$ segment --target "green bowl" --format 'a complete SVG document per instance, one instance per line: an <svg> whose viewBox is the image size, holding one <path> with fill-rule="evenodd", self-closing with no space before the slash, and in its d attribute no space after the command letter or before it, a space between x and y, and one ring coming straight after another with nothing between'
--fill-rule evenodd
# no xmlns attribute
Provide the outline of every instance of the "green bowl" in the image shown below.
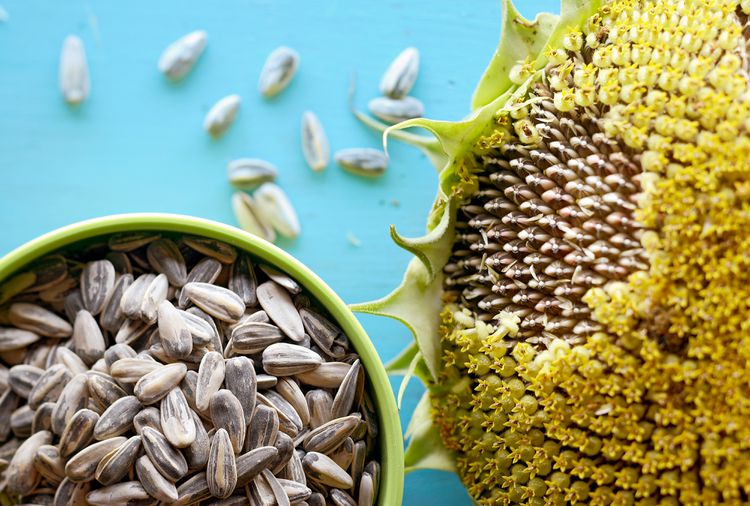
<svg viewBox="0 0 750 506"><path fill-rule="evenodd" d="M350 339L364 365L379 418L380 428L381 479L378 502L379 506L396 506L402 503L404 476L402 432L395 399L384 367L368 335L348 307L333 290L308 268L289 254L268 242L230 226L212 221L188 216L165 214L123 214L84 221L55 230L31 241L14 250L0 259L0 283L20 271L31 262L57 250L78 242L109 234L132 231L157 231L198 235L223 241L245 251L287 273L297 280L330 313Z"/></svg>

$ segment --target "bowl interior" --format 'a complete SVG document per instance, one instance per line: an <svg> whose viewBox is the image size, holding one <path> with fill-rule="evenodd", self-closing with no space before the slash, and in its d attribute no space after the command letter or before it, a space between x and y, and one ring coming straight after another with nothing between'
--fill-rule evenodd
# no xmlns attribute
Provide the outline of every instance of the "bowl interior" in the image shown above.
<svg viewBox="0 0 750 506"><path fill-rule="evenodd" d="M379 443L381 470L381 479L378 502L382 506L393 506L401 504L403 489L403 448L401 428L394 396L384 367L369 337L347 306L319 277L292 256L270 243L230 226L208 220L180 215L158 214L126 214L94 219L67 226L44 235L25 244L0 259L0 284L35 260L58 250L114 233L134 231L158 231L168 233L182 233L202 236L226 242L287 273L300 283L321 306L325 308L346 334L359 355L367 373L367 388L374 401L379 421Z"/></svg>

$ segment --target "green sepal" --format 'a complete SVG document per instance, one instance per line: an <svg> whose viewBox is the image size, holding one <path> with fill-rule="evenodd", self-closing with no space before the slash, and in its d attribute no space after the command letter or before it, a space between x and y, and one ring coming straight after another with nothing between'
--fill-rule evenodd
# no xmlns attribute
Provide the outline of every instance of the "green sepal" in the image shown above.
<svg viewBox="0 0 750 506"><path fill-rule="evenodd" d="M398 246L410 252L422 261L426 268L430 279L434 278L436 272L442 268L449 258L454 240L456 205L455 199L450 199L446 205L442 206L442 212L439 222L426 235L416 238L406 238L398 234L392 224L390 228L391 237Z"/></svg>
<svg viewBox="0 0 750 506"><path fill-rule="evenodd" d="M439 320L438 315L442 306L441 298L443 277L441 271L431 277L423 263L419 258L413 258L409 264L400 286L384 298L371 302L351 305L353 311L390 317L403 323L413 334L426 363L429 373L429 379L434 380L439 369L441 345L438 335Z"/></svg>
<svg viewBox="0 0 750 506"><path fill-rule="evenodd" d="M478 109L490 103L513 86L509 76L511 68L518 62L527 58L535 59L545 47L559 20L559 16L549 13L539 13L533 21L526 20L516 9L511 0L502 0L503 13L501 37L498 46L473 95L471 106L472 110Z"/></svg>
<svg viewBox="0 0 750 506"><path fill-rule="evenodd" d="M445 448L437 428L432 420L429 392L425 391L414 412L406 431L405 438L410 438L405 453L405 473L421 469L433 469L451 472L456 472L455 455Z"/></svg>
<svg viewBox="0 0 750 506"><path fill-rule="evenodd" d="M403 350L392 360L385 366L387 373L391 375L405 375L408 368L413 359L419 352L419 348L417 345L416 341L411 341L407 347Z"/></svg>

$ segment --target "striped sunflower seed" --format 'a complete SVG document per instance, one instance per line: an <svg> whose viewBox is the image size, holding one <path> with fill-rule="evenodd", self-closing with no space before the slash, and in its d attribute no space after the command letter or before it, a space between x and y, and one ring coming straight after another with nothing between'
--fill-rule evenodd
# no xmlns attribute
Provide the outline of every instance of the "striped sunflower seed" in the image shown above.
<svg viewBox="0 0 750 506"><path fill-rule="evenodd" d="M259 214L254 199L249 195L243 192L235 192L232 197L231 202L235 217L241 229L247 232L270 242L276 241L276 233L272 226L264 221L263 217Z"/></svg>
<svg viewBox="0 0 750 506"><path fill-rule="evenodd" d="M270 375L266 374L257 374L256 376L257 382L257 386L258 390L268 389L273 388L277 384L278 380L275 376Z"/></svg>
<svg viewBox="0 0 750 506"><path fill-rule="evenodd" d="M52 414L52 428L54 433L60 435L75 412L86 407L88 402L88 397L87 376L83 374L78 374L71 379L64 387L58 399Z"/></svg>
<svg viewBox="0 0 750 506"><path fill-rule="evenodd" d="M203 127L212 137L217 138L224 134L234 121L240 106L241 100L239 95L233 94L221 99L213 105L204 118Z"/></svg>
<svg viewBox="0 0 750 506"><path fill-rule="evenodd" d="M150 406L141 410L133 419L133 423L135 432L140 435L144 427L150 427L160 432L162 431L161 420L161 416L159 408Z"/></svg>
<svg viewBox="0 0 750 506"><path fill-rule="evenodd" d="M140 320L126 320L117 332L115 336L115 342L118 344L126 344L133 343L146 333L152 325L149 322Z"/></svg>
<svg viewBox="0 0 750 506"><path fill-rule="evenodd" d="M362 474L364 470L367 452L367 447L365 441L356 441L354 444L352 462L350 468L351 476L355 483L359 483Z"/></svg>
<svg viewBox="0 0 750 506"><path fill-rule="evenodd" d="M338 489L332 489L329 494L329 497L332 502L334 506L357 506L357 502L346 492L342 490Z"/></svg>
<svg viewBox="0 0 750 506"><path fill-rule="evenodd" d="M132 468L136 459L141 451L141 436L137 435L129 438L125 443L102 458L97 467L95 473L95 479L104 486L115 484L127 475Z"/></svg>
<svg viewBox="0 0 750 506"><path fill-rule="evenodd" d="M272 344L280 342L284 339L284 335L279 328L274 325L266 323L251 322L247 322L234 328L231 338L232 349L235 353L246 354L253 354L261 352Z"/></svg>
<svg viewBox="0 0 750 506"><path fill-rule="evenodd" d="M217 352L208 352L202 359L199 367L197 381L195 389L195 403L199 412L206 412L209 408L211 397L220 389L225 377L225 363L221 354Z"/></svg>
<svg viewBox="0 0 750 506"><path fill-rule="evenodd" d="M141 275L135 279L123 293L120 303L120 308L123 314L129 318L137 318L147 289L155 278L154 274L147 273Z"/></svg>
<svg viewBox="0 0 750 506"><path fill-rule="evenodd" d="M29 394L28 401L29 405L35 409L44 402L50 401L55 402L59 397L63 389L73 376L69 370L61 364L57 364L48 368L37 381Z"/></svg>
<svg viewBox="0 0 750 506"><path fill-rule="evenodd" d="M93 315L98 315L101 311L114 286L116 273L113 264L107 260L98 260L89 263L84 267L80 277L80 285L81 293L85 308Z"/></svg>
<svg viewBox="0 0 750 506"><path fill-rule="evenodd" d="M86 501L92 506L128 505L133 504L139 504L143 502L151 503L151 498L139 481L129 481L111 485L89 492L86 497Z"/></svg>
<svg viewBox="0 0 750 506"><path fill-rule="evenodd" d="M272 51L267 58L261 71L259 79L258 88L261 94L266 97L273 97L287 87L296 72L299 61L299 57L298 53L289 47L281 46Z"/></svg>
<svg viewBox="0 0 750 506"><path fill-rule="evenodd" d="M284 488L274 474L270 470L266 469L261 472L261 475L269 486L273 494L275 502L278 506L290 506L290 501L288 496L286 493Z"/></svg>
<svg viewBox="0 0 750 506"><path fill-rule="evenodd" d="M324 485L336 488L349 489L353 487L353 481L351 476L331 459L327 456L318 452L309 452L302 458L302 463L308 477Z"/></svg>
<svg viewBox="0 0 750 506"><path fill-rule="evenodd" d="M118 274L132 274L133 270L132 262L131 262L129 257L126 253L120 252L111 251L106 254L105 258L111 262L115 269Z"/></svg>
<svg viewBox="0 0 750 506"><path fill-rule="evenodd" d="M162 238L149 243L146 251L149 264L157 273L165 274L168 279L170 284L177 287L183 286L186 282L187 272L185 261L177 245L170 239Z"/></svg>
<svg viewBox="0 0 750 506"><path fill-rule="evenodd" d="M193 504L198 504L202 501L211 497L205 472L194 475L182 483L177 489L178 496L178 500L174 502L173 506L185 506Z"/></svg>
<svg viewBox="0 0 750 506"><path fill-rule="evenodd" d="M236 357L225 360L225 383L226 387L238 400L241 406L244 417L244 425L249 425L253 416L256 402L257 386L257 380L252 361L246 357Z"/></svg>
<svg viewBox="0 0 750 506"><path fill-rule="evenodd" d="M276 505L276 500L273 491L267 481L262 476L258 476L252 481L248 487L247 494L251 504L262 506L272 506Z"/></svg>
<svg viewBox="0 0 750 506"><path fill-rule="evenodd" d="M25 399L28 398L33 387L40 378L44 374L44 370L40 368L30 365L20 364L14 366L9 369L8 380L9 387L19 396Z"/></svg>
<svg viewBox="0 0 750 506"><path fill-rule="evenodd" d="M253 264L249 256L242 253L232 266L228 282L228 288L235 293L242 299L246 306L251 307L257 305L257 297L256 293L257 285L257 280Z"/></svg>
<svg viewBox="0 0 750 506"><path fill-rule="evenodd" d="M229 322L236 321L244 314L245 306L244 302L237 294L230 290L220 286L204 283L193 282L185 285L183 289L190 300L199 307L212 316L220 320Z"/></svg>
<svg viewBox="0 0 750 506"><path fill-rule="evenodd" d="M258 267L272 280L283 287L291 293L294 294L298 294L302 291L302 287L292 278L274 267L264 264L260 264Z"/></svg>
<svg viewBox="0 0 750 506"><path fill-rule="evenodd" d="M255 192L253 196L256 210L262 221L269 224L280 234L288 238L293 239L299 235L301 230L299 221L296 212L284 191L274 183L268 182L262 184Z"/></svg>
<svg viewBox="0 0 750 506"><path fill-rule="evenodd" d="M424 106L421 101L413 97L407 96L399 99L395 99L388 97L376 97L369 102L368 107L371 113L378 118L389 123L396 123L414 118L422 117L424 114Z"/></svg>
<svg viewBox="0 0 750 506"><path fill-rule="evenodd" d="M136 396L126 396L117 400L102 413L94 428L94 437L98 440L103 440L122 435L129 431L133 426L133 418L142 410L142 405Z"/></svg>
<svg viewBox="0 0 750 506"><path fill-rule="evenodd" d="M162 502L169 503L176 501L178 497L177 489L174 484L163 476L156 468L150 460L148 456L144 455L136 460L135 468L139 481L147 493L152 497Z"/></svg>
<svg viewBox="0 0 750 506"><path fill-rule="evenodd" d="M32 434L43 430L51 431L51 417L55 404L51 402L45 402L38 407L34 412L34 416L32 422Z"/></svg>
<svg viewBox="0 0 750 506"><path fill-rule="evenodd" d="M64 300L63 305L63 309L69 321L73 321L77 312L84 308L82 297L79 289L75 289L67 294Z"/></svg>
<svg viewBox="0 0 750 506"><path fill-rule="evenodd" d="M289 479L297 483L302 485L306 485L306 477L304 472L304 468L302 466L301 457L302 451L295 450L286 467Z"/></svg>
<svg viewBox="0 0 750 506"><path fill-rule="evenodd" d="M326 506L325 497L319 492L313 492L307 501L308 506Z"/></svg>
<svg viewBox="0 0 750 506"><path fill-rule="evenodd" d="M186 283L195 282L214 283L221 273L222 269L222 264L217 259L206 257L197 263L190 271L186 279ZM185 293L181 290L178 297L178 305L183 308L187 305L189 301Z"/></svg>
<svg viewBox="0 0 750 506"><path fill-rule="evenodd" d="M60 57L59 70L59 85L64 100L71 105L77 105L83 102L87 97L90 91L90 82L89 73L84 46L82 41L78 36L70 35L64 39Z"/></svg>
<svg viewBox="0 0 750 506"><path fill-rule="evenodd" d="M351 367L349 364L342 362L324 362L315 369L295 374L295 377L302 383L320 388L336 389L340 386Z"/></svg>
<svg viewBox="0 0 750 506"><path fill-rule="evenodd" d="M353 406L356 398L361 396L364 386L364 378L362 366L358 358L352 365L343 380L334 398L332 409L332 417L337 418L341 417L351 412Z"/></svg>
<svg viewBox="0 0 750 506"><path fill-rule="evenodd" d="M314 389L308 391L305 395L308 404L310 415L310 424L311 428L315 429L332 420L332 411L333 397L328 391L321 389Z"/></svg>
<svg viewBox="0 0 750 506"><path fill-rule="evenodd" d="M301 125L301 129L302 149L304 157L309 167L313 170L318 172L324 170L328 165L330 161L330 148L328 139L321 123L317 116L311 111L305 111L302 116Z"/></svg>
<svg viewBox="0 0 750 506"><path fill-rule="evenodd" d="M96 406L102 409L105 409L119 399L127 395L127 393L109 376L105 374L88 374L88 387L89 395Z"/></svg>
<svg viewBox="0 0 750 506"><path fill-rule="evenodd" d="M25 348L39 340L40 336L33 332L16 328L8 327L0 327L0 353L3 352Z"/></svg>
<svg viewBox="0 0 750 506"><path fill-rule="evenodd" d="M237 457L236 461L237 473L237 487L243 487L247 485L274 461L278 458L278 450L273 446L262 446L253 449Z"/></svg>
<svg viewBox="0 0 750 506"><path fill-rule="evenodd" d="M350 436L358 426L361 418L358 414L334 419L318 427L309 433L305 438L303 442L304 449L309 452L312 451L328 454L334 450Z"/></svg>
<svg viewBox="0 0 750 506"><path fill-rule="evenodd" d="M375 496L375 490L373 478L368 472L364 472L360 480L358 492L358 506L371 506L374 504Z"/></svg>
<svg viewBox="0 0 750 506"><path fill-rule="evenodd" d="M143 299L138 314L140 319L151 324L157 321L159 305L168 298L169 290L169 284L168 277L163 273L156 276L147 287L143 295Z"/></svg>
<svg viewBox="0 0 750 506"><path fill-rule="evenodd" d="M196 346L205 346L212 342L217 333L216 327L211 325L207 320L195 314L195 310L201 311L197 308L190 308L190 310L186 311L179 310L179 314L183 319L192 337L193 345Z"/></svg>
<svg viewBox="0 0 750 506"><path fill-rule="evenodd" d="M185 35L173 42L164 50L159 59L158 64L159 71L166 75L170 80L179 80L188 74L203 52L207 43L207 32L203 30L196 30Z"/></svg>
<svg viewBox="0 0 750 506"><path fill-rule="evenodd" d="M116 380L121 383L135 383L144 376L162 367L162 364L155 361L143 358L123 358L113 362L110 368L110 375Z"/></svg>
<svg viewBox="0 0 750 506"><path fill-rule="evenodd" d="M230 436L224 428L219 428L211 439L211 443L206 472L209 490L213 496L223 499L228 497L233 493L237 483L237 471L235 457Z"/></svg>
<svg viewBox="0 0 750 506"><path fill-rule="evenodd" d="M34 463L36 455L40 447L51 444L52 440L52 434L48 431L43 431L32 435L19 446L5 471L5 475L6 485L9 491L22 496L30 494L36 486L39 479L39 474Z"/></svg>
<svg viewBox="0 0 750 506"><path fill-rule="evenodd" d="M246 451L261 447L274 445L278 434L279 426L279 420L277 412L274 408L264 405L259 404L257 407L247 428L247 439L244 447Z"/></svg>
<svg viewBox="0 0 750 506"><path fill-rule="evenodd" d="M350 437L348 437L340 444L341 445L328 455L343 469L348 469L350 466L354 456L354 440Z"/></svg>
<svg viewBox="0 0 750 506"><path fill-rule="evenodd" d="M311 338L326 354L331 355L331 351L336 338L342 331L321 314L309 308L302 307L299 312L305 331Z"/></svg>
<svg viewBox="0 0 750 506"><path fill-rule="evenodd" d="M192 249L209 257L217 260L223 264L231 264L237 259L237 250L233 247L223 242L212 239L194 236L186 236L182 238L184 244Z"/></svg>
<svg viewBox="0 0 750 506"><path fill-rule="evenodd" d="M105 352L104 356L107 366L111 368L114 362L120 359L125 358L136 358L137 354L134 349L130 346L126 344L114 344L108 348Z"/></svg>
<svg viewBox="0 0 750 506"><path fill-rule="evenodd" d="M270 467L270 468L274 474L278 473L287 465L295 451L295 444L292 438L288 435L280 431L273 446L277 449L278 455Z"/></svg>
<svg viewBox="0 0 750 506"><path fill-rule="evenodd" d="M283 377L278 380L276 390L283 398L294 410L298 415L302 425L307 427L310 423L310 411L304 394L299 385L293 378Z"/></svg>
<svg viewBox="0 0 750 506"><path fill-rule="evenodd" d="M62 458L67 458L78 452L94 440L94 430L100 416L94 411L84 408L73 414L62 432L58 446L60 454Z"/></svg>
<svg viewBox="0 0 750 506"><path fill-rule="evenodd" d="M417 78L419 69L419 51L413 47L409 47L402 51L393 61L382 77L380 84L380 91L385 96L397 99L405 97L411 90Z"/></svg>
<svg viewBox="0 0 750 506"><path fill-rule="evenodd" d="M12 431L16 437L25 438L32 434L31 428L33 421L34 412L27 404L18 408L12 412L10 420L10 426Z"/></svg>
<svg viewBox="0 0 750 506"><path fill-rule="evenodd" d="M172 445L178 448L184 448L189 446L196 440L196 425L194 420L192 411L189 407L185 396L180 388L172 388L167 395L161 400L160 409L160 423L163 434Z"/></svg>
<svg viewBox="0 0 750 506"><path fill-rule="evenodd" d="M271 182L276 179L278 172L276 166L265 160L253 158L241 158L229 162L227 170L230 184L235 188L239 190L251 190L266 182Z"/></svg>
<svg viewBox="0 0 750 506"><path fill-rule="evenodd" d="M57 485L61 483L65 478L65 462L61 457L58 448L52 445L43 445L38 448L34 458L34 465L38 473L52 484Z"/></svg>
<svg viewBox="0 0 750 506"><path fill-rule="evenodd" d="M263 351L262 358L263 369L269 374L276 376L288 376L297 375L317 368L323 361L320 355L309 349L302 346L285 343L276 343L269 346Z"/></svg>
<svg viewBox="0 0 750 506"><path fill-rule="evenodd" d="M196 435L194 441L188 447L184 449L184 453L189 470L200 470L204 469L207 463L210 444L210 440L207 432L203 424L197 414L193 411L192 416L196 431Z"/></svg>
<svg viewBox="0 0 750 506"><path fill-rule="evenodd" d="M158 305L157 315L158 327L162 345L166 354L170 357L177 359L184 358L190 355L193 350L193 341L192 334L186 320L180 312L168 300L164 300Z"/></svg>
<svg viewBox="0 0 750 506"><path fill-rule="evenodd" d="M159 401L168 394L171 390L179 385L187 373L187 366L183 363L181 362L164 365L157 364L158 368L148 373L140 378L135 385L134 390L134 394L137 399L144 404L152 404Z"/></svg>
<svg viewBox="0 0 750 506"><path fill-rule="evenodd" d="M70 458L66 464L65 469L66 477L72 481L77 482L90 481L94 479L96 470L100 461L111 452L117 449L125 443L127 438L120 436L93 443L83 449Z"/></svg>
<svg viewBox="0 0 750 506"><path fill-rule="evenodd" d="M145 246L155 240L160 238L160 234L133 232L115 234L109 237L108 242L108 246L111 250L119 252L130 252Z"/></svg>
<svg viewBox="0 0 750 506"><path fill-rule="evenodd" d="M54 362L64 366L74 374L86 373L90 371L89 368L79 355L77 355L75 351L65 347L59 346L54 349Z"/></svg>
<svg viewBox="0 0 750 506"><path fill-rule="evenodd" d="M78 312L76 316L73 329L72 340L73 348L77 354L85 363L90 365L103 356L106 349L106 343L103 334L92 313L84 309Z"/></svg>
<svg viewBox="0 0 750 506"><path fill-rule="evenodd" d="M11 305L9 309L8 316L10 323L19 328L33 332L42 336L54 338L60 338L69 337L72 333L72 326L68 322L52 312L38 305L18 302Z"/></svg>
<svg viewBox="0 0 750 506"><path fill-rule="evenodd" d="M337 164L352 173L360 176L375 177L382 175L388 167L389 160L387 155L383 151L372 148L350 148L337 151L334 157Z"/></svg>
<svg viewBox="0 0 750 506"><path fill-rule="evenodd" d="M195 371L189 370L186 374L183 380L180 385L180 387L184 394L188 403L192 410L197 412L199 411L195 403L196 395L196 390L198 377L198 373Z"/></svg>
<svg viewBox="0 0 750 506"><path fill-rule="evenodd" d="M241 452L245 440L246 426L244 414L242 406L240 402L231 391L222 388L212 395L210 399L209 410L211 419L216 429L224 429L229 437L233 451L237 454Z"/></svg>
<svg viewBox="0 0 750 506"><path fill-rule="evenodd" d="M86 496L91 490L91 482L76 483L66 478L58 485L53 502L53 506L80 506L86 504Z"/></svg>
<svg viewBox="0 0 750 506"><path fill-rule="evenodd" d="M164 477L174 482L182 478L187 472L187 463L184 457L180 452L173 448L165 437L161 433L150 427L143 427L141 433L142 441L144 449L149 458L154 465Z"/></svg>
<svg viewBox="0 0 750 506"><path fill-rule="evenodd" d="M281 286L273 281L267 281L258 286L257 292L258 302L271 320L292 340L299 342L304 339L304 327L300 316L288 292Z"/></svg>

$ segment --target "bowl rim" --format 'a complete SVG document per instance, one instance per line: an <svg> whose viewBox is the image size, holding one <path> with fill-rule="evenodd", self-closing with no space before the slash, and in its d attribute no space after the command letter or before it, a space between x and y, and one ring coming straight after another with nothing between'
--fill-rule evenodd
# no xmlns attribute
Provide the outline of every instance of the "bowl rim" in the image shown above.
<svg viewBox="0 0 750 506"><path fill-rule="evenodd" d="M403 438L398 409L391 385L383 364L369 336L348 306L327 284L302 262L273 244L235 227L211 220L186 215L163 213L129 213L105 216L81 221L53 230L23 244L0 258L0 282L10 277L23 267L31 262L68 245L98 236L121 232L136 231L159 231L200 235L224 241L250 253L289 274L304 286L329 312L351 339L366 369L375 398L380 426L381 475L378 502L382 506L394 506L402 503L404 483Z"/></svg>

